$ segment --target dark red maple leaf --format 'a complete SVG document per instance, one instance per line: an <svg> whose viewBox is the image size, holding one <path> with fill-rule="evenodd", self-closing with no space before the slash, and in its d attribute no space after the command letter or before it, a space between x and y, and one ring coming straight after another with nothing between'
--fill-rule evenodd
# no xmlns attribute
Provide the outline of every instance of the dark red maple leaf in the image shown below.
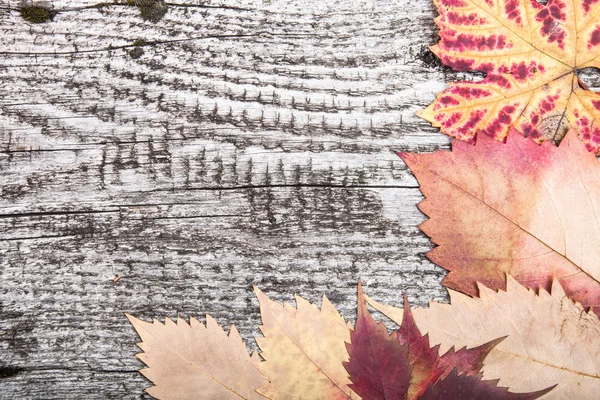
<svg viewBox="0 0 600 400"><path fill-rule="evenodd" d="M433 385L429 386L419 400L534 400L544 395L554 388L554 386L540 391L528 393L515 393L509 392L507 388L497 386L497 380L482 380L480 375L472 375L458 374L457 369L453 369L445 379L441 379Z"/></svg>
<svg viewBox="0 0 600 400"><path fill-rule="evenodd" d="M439 393L443 394L453 382L462 385L467 377L475 377L475 381L482 381L479 377L483 362L488 353L505 338L496 339L480 346L469 349L465 347L457 351L452 347L443 356L439 357L439 345L431 347L428 335L422 335L414 319L406 296L401 327L390 334L385 326L380 322L376 322L367 309L360 282L358 288L358 315L355 329L350 332L351 342L346 345L350 359L344 365L349 374L352 382L350 388L365 400L388 400L392 399L405 400L417 400L433 385L440 385L434 391L430 391L430 396ZM515 395L502 388L498 388L485 382L480 390L489 390L492 395L500 394ZM496 397L500 399L533 399L538 396L537 392L516 397ZM447 400L462 399L462 397L443 397ZM455 392L461 392L462 388L450 388Z"/></svg>
<svg viewBox="0 0 600 400"><path fill-rule="evenodd" d="M455 368L461 373L465 373L470 375L479 373L483 365L483 361L491 349L505 338L500 338L471 349L463 348L457 351L452 348L440 358L438 345L431 348L428 335L422 335L418 328L411 312L409 304L405 296L404 303L404 314L401 327L398 331L398 336L401 344L409 344L409 361L413 368L411 375L410 384L407 395L407 399L416 399L432 384L439 379L447 376Z"/></svg>
<svg viewBox="0 0 600 400"><path fill-rule="evenodd" d="M456 352L452 346L444 355L440 357L439 364L445 370L438 379L445 379L455 367L460 374L475 375L479 373L483 366L483 362L485 358L496 345L505 339L505 337L501 337L484 344L470 349L463 347ZM436 344L435 349L438 350L440 346Z"/></svg>
<svg viewBox="0 0 600 400"><path fill-rule="evenodd" d="M396 330L389 335L387 328L381 323L377 323L368 311L362 292L362 286L359 281L358 288L358 315L355 329L351 331L351 343L346 344L351 361L343 363L352 380L351 389L364 399L403 399L408 389L411 370L408 360L408 344L402 345L398 339Z"/></svg>

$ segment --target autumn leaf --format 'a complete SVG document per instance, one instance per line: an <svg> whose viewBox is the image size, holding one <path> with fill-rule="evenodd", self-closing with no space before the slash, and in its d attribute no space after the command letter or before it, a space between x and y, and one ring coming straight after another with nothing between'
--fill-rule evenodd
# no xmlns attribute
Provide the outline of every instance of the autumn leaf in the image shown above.
<svg viewBox="0 0 600 400"><path fill-rule="evenodd" d="M212 317L207 316L206 327L196 319L190 318L190 324L179 318L176 323L167 318L164 325L156 320L152 323L144 322L130 315L126 315L142 339L138 345L144 352L137 355L149 368L139 371L156 385L146 390L149 394L158 399L238 399L259 400L265 398L255 391L268 382L252 363L260 360L258 356L250 357L244 343L234 326L228 336Z"/></svg>
<svg viewBox="0 0 600 400"><path fill-rule="evenodd" d="M480 381L480 372L484 359L501 340L493 340L482 346L454 351L453 345L441 358L438 352L439 346L430 347L428 338L420 333L405 298L404 316L400 329L389 334L384 325L377 323L369 313L359 284L358 292L359 302L356 328L352 331L325 296L321 310L300 297L296 297L297 307L277 305L255 287L263 320L262 331L265 337L257 339L265 362L257 355L249 356L237 330L233 327L229 335L208 315L206 327L192 317L189 324L182 320L148 323L126 315L143 340L138 345L145 351L137 356L149 366L141 372L155 384L147 392L158 399L361 399L392 399L417 400L424 393L431 395L461 390L460 385L473 382L474 390L465 393L492 395L499 399L532 399L543 393L516 394L495 386L495 382ZM433 391L426 392L431 385L436 385Z"/></svg>
<svg viewBox="0 0 600 400"><path fill-rule="evenodd" d="M352 382L351 388L364 399L398 399L417 400L431 384L441 378L445 378L454 369L465 374L479 374L483 360L492 348L503 339L494 340L484 345L469 349L463 348L456 353L452 347L444 356L439 357L438 347L430 347L428 337L421 334L413 318L407 300L405 299L404 317L400 329L389 334L385 325L376 322L367 310L362 290L362 286L359 282L358 291L358 315L355 329L351 331L351 343L347 344L350 361L344 364L350 375Z"/></svg>
<svg viewBox="0 0 600 400"><path fill-rule="evenodd" d="M585 307L597 307L596 312L600 311L600 194L600 165L571 131L558 148L546 142L540 146L514 132L510 134L505 145L483 134L479 135L475 146L454 140L452 152L440 151L430 154L398 153L415 174L425 198L418 206L429 218L420 227L438 246L427 254L431 260L450 271L443 282L446 286L473 296L477 295L476 281L492 289L503 289L505 285L505 274L509 273L527 287L549 289L553 280L558 279L567 294Z"/></svg>
<svg viewBox="0 0 600 400"><path fill-rule="evenodd" d="M553 389L551 388L534 393L510 393L507 388L497 387L495 381L483 381L480 377L476 376L459 375L457 370L452 370L450 374L445 378L440 380L433 385L429 386L424 395L419 398L419 400L437 400L460 399L466 399L475 400L479 399L492 400L531 400L539 398Z"/></svg>
<svg viewBox="0 0 600 400"><path fill-rule="evenodd" d="M428 309L414 309L412 313L421 332L427 332L432 343L441 344L440 350L445 351L452 346L472 346L506 335L506 339L496 345L484 360L483 377L490 380L499 379L499 384L515 392L528 392L544 390L558 384L551 392L544 396L544 400L556 399L596 400L600 391L600 322L595 314L586 312L580 304L574 302L566 296L559 282L555 281L551 288L551 294L542 289L538 294L524 287L508 275L506 291L495 292L482 285L479 286L480 298L473 298L449 289L451 304L430 303ZM402 324L404 313L402 309L380 304L365 296L368 303L397 323Z"/></svg>
<svg viewBox="0 0 600 400"><path fill-rule="evenodd" d="M463 348L456 352L452 346L441 358L439 354L439 346L431 347L428 335L422 335L413 318L409 304L405 297L402 323L398 332L398 339L401 344L409 346L409 362L412 367L409 386L406 396L406 400L417 400L429 386L433 384L439 379L443 379L455 369L462 374L478 374L482 367L483 361L491 349L505 338L496 338L482 345L469 349ZM359 297L363 297L361 292Z"/></svg>
<svg viewBox="0 0 600 400"><path fill-rule="evenodd" d="M258 392L271 399L360 399L348 386L351 382L343 364L349 357L344 343L350 342L350 329L327 298L323 297L321 310L300 297L296 296L297 309L288 304L282 306L272 301L260 289L254 288L260 304L263 325L260 328L265 337L256 339L257 343L262 351L261 355L265 361L255 365L270 382L259 389Z"/></svg>
<svg viewBox="0 0 600 400"><path fill-rule="evenodd" d="M350 361L343 364L350 375L352 382L351 388L364 399L376 400L395 399L404 399L409 387L412 368L409 364L409 343L401 345L397 330L389 334L387 328L381 323L377 323L368 311L363 296L361 283L358 285L358 314L355 328L351 332L351 343L347 344Z"/></svg>
<svg viewBox="0 0 600 400"><path fill-rule="evenodd" d="M600 153L600 95L582 87L577 77L576 70L589 67L600 67L600 3L596 0L549 0L546 5L534 0L434 0L440 15L435 20L440 29L440 42L431 49L447 65L458 71L481 71L487 75L481 82L460 82L451 84L431 105L418 114L447 134L460 139L473 142L476 133L482 131L498 139L504 138L511 127L515 127L520 133L540 141L546 139L558 143L570 126L579 128L581 138L590 152Z"/></svg>
<svg viewBox="0 0 600 400"><path fill-rule="evenodd" d="M405 296L404 305L404 319L398 331L398 339L401 344L409 346L409 361L412 367L412 371L410 379L410 386L407 392L406 399L413 400L420 396L430 384L434 383L444 372L444 368L439 364L439 354L437 348L431 348L427 334L424 337L419 330L413 319L407 299Z"/></svg>
<svg viewBox="0 0 600 400"><path fill-rule="evenodd" d="M457 370L458 374L476 375L480 372L483 366L483 362L489 351L505 338L501 337L484 344L473 348L468 349L465 347L456 352L453 345L443 356L439 358L439 365L443 371L439 378L440 379L444 379L453 370ZM431 348L439 354L439 344Z"/></svg>

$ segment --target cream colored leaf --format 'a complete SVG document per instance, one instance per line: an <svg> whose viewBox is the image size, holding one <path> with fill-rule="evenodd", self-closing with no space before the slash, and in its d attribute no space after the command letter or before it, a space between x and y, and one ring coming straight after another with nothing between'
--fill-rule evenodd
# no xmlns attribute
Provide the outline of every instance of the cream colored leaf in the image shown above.
<svg viewBox="0 0 600 400"><path fill-rule="evenodd" d="M348 386L351 382L347 372L342 363L349 359L345 344L350 341L350 331L343 318L324 295L321 310L300 297L296 297L297 309L288 304L282 306L272 301L260 289L254 288L259 300L263 324L260 329L265 337L256 339L265 361L255 365L270 382L261 388L259 392L269 398L290 400L301 399L360 399Z"/></svg>
<svg viewBox="0 0 600 400"><path fill-rule="evenodd" d="M136 355L149 367L139 371L156 385L146 390L149 394L158 399L217 399L221 400L232 399L238 400L242 399L255 400L265 399L255 390L268 382L253 364L257 357L250 357L244 343L234 326L228 336L212 317L207 315L206 327L196 319L190 317L190 324L179 318L176 323L167 318L164 325L156 320L152 323L144 322L128 314L127 316L142 339L138 345L144 352Z"/></svg>
<svg viewBox="0 0 600 400"><path fill-rule="evenodd" d="M538 295L522 286L509 275L506 291L495 292L479 284L480 298L473 298L449 289L451 304L431 303L428 309L413 309L413 315L422 333L428 332L432 344L441 344L440 352L444 354L450 347L475 346L503 336L509 336L491 350L484 362L483 372L484 379L500 379L499 386L508 386L512 392L526 392L540 390L558 383L556 388L541 398L560 400L597 400L600 392L600 322L593 312L586 312L581 305L569 299L558 282L554 282L550 294L542 289ZM365 296L370 305L400 325L402 319L402 309L383 305Z"/></svg>

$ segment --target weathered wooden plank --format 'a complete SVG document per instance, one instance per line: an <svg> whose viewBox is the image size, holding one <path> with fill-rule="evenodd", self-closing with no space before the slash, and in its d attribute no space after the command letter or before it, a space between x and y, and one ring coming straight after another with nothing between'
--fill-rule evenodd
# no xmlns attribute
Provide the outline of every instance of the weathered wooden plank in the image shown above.
<svg viewBox="0 0 600 400"><path fill-rule="evenodd" d="M439 284L444 272L423 257L432 244L416 227L424 219L415 206L421 197L415 180L391 150L429 151L448 147L449 140L413 115L453 78L479 79L478 75L455 74L440 66L425 47L435 41L434 10L429 1L358 1L252 0L167 3L167 12L159 22L143 21L138 8L122 3L99 6L91 1L51 1L57 14L51 22L31 25L19 17L17 1L0 3L0 242L0 377L0 398L140 398L147 382L134 371L142 366L134 357L136 337L122 312L146 318L211 314L225 326L236 324L246 339L258 334L259 314L250 286L256 283L275 299L290 301L294 292L318 303L324 292L350 321L354 316L356 280L361 278L375 299L398 299L404 291L415 305L446 298ZM583 79L597 88L595 73L588 73Z"/></svg>
<svg viewBox="0 0 600 400"><path fill-rule="evenodd" d="M141 364L134 358L136 337L121 313L130 312L146 318L210 313L226 326L235 323L246 338L258 333L258 308L250 287L257 283L276 299L289 299L296 292L316 302L324 291L348 318L353 318L355 280L364 278L375 296L399 296L399 285L420 303L443 294L437 285L442 273L421 256L431 246L415 226L423 219L414 206L420 197L414 180L390 149L431 149L448 141L412 116L441 86L441 73L422 64L415 56L425 44L410 38L424 23L431 35L431 7L402 10L396 2L378 3L368 12L358 3L250 2L211 7L171 7L160 23L143 22L135 7L115 6L59 13L50 24L28 26L12 11L2 22L1 72L0 195L1 309L2 366L24 370L0 381L6 392L22 398L137 398L148 383L134 372ZM56 9L85 7L93 2L54 2ZM106 47L129 46L107 52Z"/></svg>
<svg viewBox="0 0 600 400"><path fill-rule="evenodd" d="M19 379L4 378L1 382L3 391L0 395L1 399L40 399L57 400L91 398L114 399L152 399L143 392L148 383L139 373L132 371L87 371L79 369L74 370L56 369L45 369L47 370L24 371L19 372Z"/></svg>

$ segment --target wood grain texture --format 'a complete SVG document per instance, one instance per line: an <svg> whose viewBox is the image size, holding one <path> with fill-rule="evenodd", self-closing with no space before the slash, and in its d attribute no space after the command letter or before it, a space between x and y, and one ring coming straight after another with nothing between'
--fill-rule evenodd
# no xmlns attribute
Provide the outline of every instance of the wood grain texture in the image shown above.
<svg viewBox="0 0 600 400"><path fill-rule="evenodd" d="M435 42L434 9L428 0L251 0L166 3L167 13L157 22L145 21L136 6L64 0L48 2L57 15L45 24L29 24L20 17L16 0L0 2L0 243L0 398L141 398L149 383L135 371L143 365L135 358L137 337L123 314L127 312L144 319L211 314L225 327L235 323L246 340L258 333L259 309L250 287L255 283L275 300L291 300L294 292L316 303L324 292L347 319L355 319L356 283L360 277L374 299L399 299L404 292L415 306L446 299L439 282L445 273L423 257L432 245L416 226L424 219L415 206L421 198L416 181L391 150L426 151L449 147L449 140L413 114L428 104L448 80L466 77L443 68L425 48Z"/></svg>

